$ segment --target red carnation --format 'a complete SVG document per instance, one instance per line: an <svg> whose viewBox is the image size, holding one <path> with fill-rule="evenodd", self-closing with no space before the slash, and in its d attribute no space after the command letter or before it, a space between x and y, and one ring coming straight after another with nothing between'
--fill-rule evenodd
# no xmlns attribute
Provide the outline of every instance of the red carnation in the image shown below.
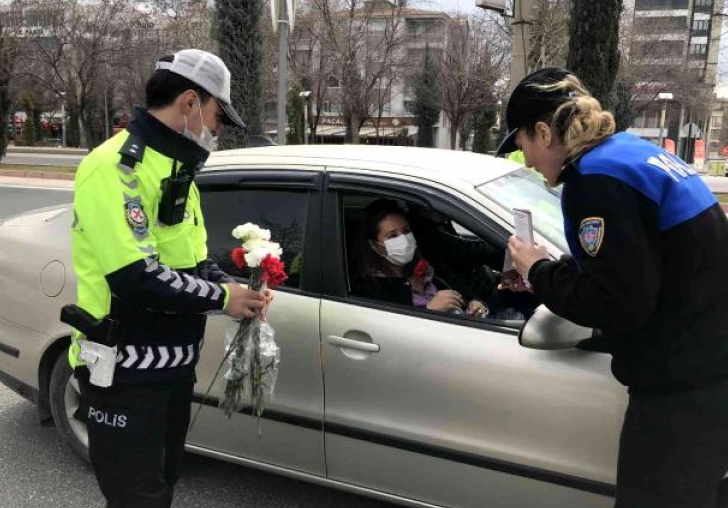
<svg viewBox="0 0 728 508"><path fill-rule="evenodd" d="M262 278L263 282L267 282L268 288L273 289L282 284L288 279L288 275L284 271L285 266L283 262L269 254L261 262L260 266L264 271Z"/></svg>
<svg viewBox="0 0 728 508"><path fill-rule="evenodd" d="M240 270L246 267L246 262L245 257L246 251L242 248L239 247L232 250L231 254L231 258L234 265Z"/></svg>
<svg viewBox="0 0 728 508"><path fill-rule="evenodd" d="M430 269L430 265L425 259L421 259L416 265L414 270L414 274L415 278L419 280L423 280L429 273Z"/></svg>

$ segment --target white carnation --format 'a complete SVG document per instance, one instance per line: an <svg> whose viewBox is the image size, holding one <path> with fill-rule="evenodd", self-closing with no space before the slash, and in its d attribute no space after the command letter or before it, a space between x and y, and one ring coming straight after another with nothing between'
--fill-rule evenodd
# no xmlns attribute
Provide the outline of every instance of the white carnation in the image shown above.
<svg viewBox="0 0 728 508"><path fill-rule="evenodd" d="M279 260L283 252L278 243L264 240L252 240L245 243L243 248L246 252L245 257L246 262L249 267L258 267L264 258L265 259L268 255Z"/></svg>
<svg viewBox="0 0 728 508"><path fill-rule="evenodd" d="M279 243L273 242L269 242L269 247L268 245L269 253L272 255L270 256L278 259L282 256L283 252L282 248L281 248Z"/></svg>
<svg viewBox="0 0 728 508"><path fill-rule="evenodd" d="M247 266L252 268L259 267L262 261L271 252L266 248L257 248L247 252L246 251L245 258Z"/></svg>
<svg viewBox="0 0 728 508"><path fill-rule="evenodd" d="M270 240L271 235L270 230L260 228L260 227L252 223L247 223L237 226L232 232L232 236L245 242L252 240Z"/></svg>
<svg viewBox="0 0 728 508"><path fill-rule="evenodd" d="M246 252L250 252L256 249L264 249L269 248L271 243L267 240L259 239L250 239L244 243L242 247Z"/></svg>

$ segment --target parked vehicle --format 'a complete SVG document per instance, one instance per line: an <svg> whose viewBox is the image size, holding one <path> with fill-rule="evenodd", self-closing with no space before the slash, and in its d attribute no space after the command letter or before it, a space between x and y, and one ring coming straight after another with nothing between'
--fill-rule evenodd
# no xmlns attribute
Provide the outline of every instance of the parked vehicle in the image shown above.
<svg viewBox="0 0 728 508"><path fill-rule="evenodd" d="M230 232L236 225L251 221L271 230L283 247L290 278L279 290L269 316L283 353L274 400L262 417L262 437L258 436L256 419L243 411L229 419L216 407L223 388L218 380L208 399L202 399L223 356L223 335L231 320L226 316L210 317L199 367L193 412L201 402L204 406L188 438L189 451L405 505L433 507L607 507L613 504L618 438L627 399L626 392L610 375L610 355L571 347L591 331L570 328L563 320L554 328L562 343L548 342L548 332L538 329L538 318L522 338L532 349L518 344L522 320L473 319L358 298L349 294L349 268L353 246L352 237L366 204L383 196L441 212L461 234L477 237L504 251L513 227L511 208L531 208L537 239L556 257L566 250L558 192L545 187L537 175L512 162L470 153L397 147L341 146L274 146L215 153L198 179L209 236L209 253L225 270L244 279L228 256L236 243ZM38 405L41 419L53 418L62 436L76 453L85 456L87 439L76 386L66 359L70 330L58 320L60 306L76 301L70 249L71 206L60 206L8 218L0 226L0 380Z"/></svg>

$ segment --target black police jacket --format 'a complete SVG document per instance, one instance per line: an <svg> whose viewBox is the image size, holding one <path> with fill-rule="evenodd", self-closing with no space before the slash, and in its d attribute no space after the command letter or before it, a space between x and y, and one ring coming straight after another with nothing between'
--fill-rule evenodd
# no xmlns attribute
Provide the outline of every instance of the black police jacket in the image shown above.
<svg viewBox="0 0 728 508"><path fill-rule="evenodd" d="M579 324L601 329L613 354L612 370L617 379L635 391L659 391L698 386L728 377L728 263L724 260L728 249L728 221L719 204L693 169L678 158L630 134L622 133L613 136L564 169L562 176L564 187L562 198L566 235L575 261L539 261L530 269L529 278L539 299L556 313Z"/></svg>

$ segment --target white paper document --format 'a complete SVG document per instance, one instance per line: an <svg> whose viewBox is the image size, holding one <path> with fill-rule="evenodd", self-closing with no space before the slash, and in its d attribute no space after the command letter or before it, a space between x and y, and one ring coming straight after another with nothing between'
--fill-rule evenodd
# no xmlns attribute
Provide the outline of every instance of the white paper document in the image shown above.
<svg viewBox="0 0 728 508"><path fill-rule="evenodd" d="M534 237L531 211L524 209L513 209L514 222L515 228L515 236L522 241L530 245L534 245ZM503 283L508 283L514 281L520 276L514 267L512 258L508 249L506 249L503 273ZM527 276L523 277L524 282L528 284Z"/></svg>

